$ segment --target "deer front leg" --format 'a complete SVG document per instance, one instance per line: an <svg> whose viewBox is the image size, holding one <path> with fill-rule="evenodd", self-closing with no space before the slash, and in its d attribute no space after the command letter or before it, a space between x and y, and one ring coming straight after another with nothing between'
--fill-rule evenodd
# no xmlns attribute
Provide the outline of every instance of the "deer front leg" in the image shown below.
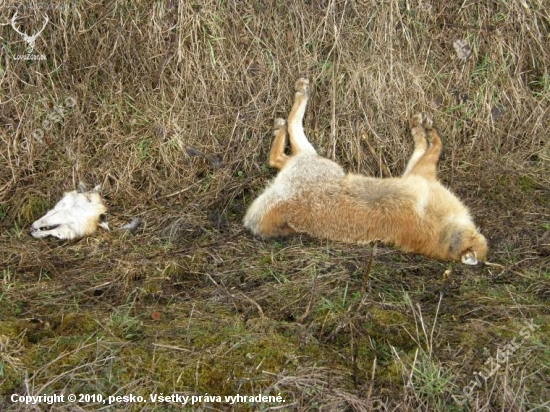
<svg viewBox="0 0 550 412"><path fill-rule="evenodd" d="M305 135L303 127L303 120L309 96L309 80L305 78L299 78L295 84L295 96L294 103L288 118L288 128L290 143L291 153L295 155L301 152L308 152L316 155L316 151Z"/></svg>
<svg viewBox="0 0 550 412"><path fill-rule="evenodd" d="M274 140L273 140L269 156L269 162L270 166L276 168L280 170L284 167L289 158L284 152L286 143L286 127L284 119L279 118L275 120L274 125Z"/></svg>
<svg viewBox="0 0 550 412"><path fill-rule="evenodd" d="M417 160L410 171L410 174L418 175L430 180L437 180L437 167L442 151L442 142L438 133L433 127L433 123L431 117L425 116L422 122L422 126L419 126L412 129L413 136L415 139L415 152L413 158L417 152L417 148L420 146L424 152ZM427 147L426 134L426 130L431 142L430 147ZM422 129L421 133L418 129ZM422 139L420 139L420 135L422 135Z"/></svg>

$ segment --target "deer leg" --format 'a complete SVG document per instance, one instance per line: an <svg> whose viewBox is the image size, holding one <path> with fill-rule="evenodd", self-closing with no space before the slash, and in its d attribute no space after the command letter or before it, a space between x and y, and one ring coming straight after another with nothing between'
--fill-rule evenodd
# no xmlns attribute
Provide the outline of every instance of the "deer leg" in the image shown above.
<svg viewBox="0 0 550 412"><path fill-rule="evenodd" d="M303 119L309 97L309 80L301 77L295 84L295 99L290 113L288 117L288 128L290 143L291 153L295 155L301 152L306 152L316 154L316 151L305 135L303 127Z"/></svg>
<svg viewBox="0 0 550 412"><path fill-rule="evenodd" d="M437 167L442 151L442 141L437 131L432 126L431 118L428 122L424 122L424 126L426 127L428 136L431 142L430 146L425 151L423 155L418 160L412 169L411 174L419 175L429 180L437 180Z"/></svg>
<svg viewBox="0 0 550 412"><path fill-rule="evenodd" d="M284 167L289 158L284 152L286 143L286 128L285 121L279 118L275 120L274 125L274 140L273 140L269 156L269 162L270 166L276 168L280 170Z"/></svg>

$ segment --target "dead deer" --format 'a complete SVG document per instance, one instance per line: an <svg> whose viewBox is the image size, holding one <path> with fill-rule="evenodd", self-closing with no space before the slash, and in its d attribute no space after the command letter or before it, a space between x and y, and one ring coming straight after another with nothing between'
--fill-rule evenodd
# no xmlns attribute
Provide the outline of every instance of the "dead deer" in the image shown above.
<svg viewBox="0 0 550 412"><path fill-rule="evenodd" d="M319 155L306 137L303 128L303 119L309 96L309 80L300 78L295 85L295 99L286 125L283 119L274 120L274 138L269 156L269 164L280 170L277 176L251 205L244 218L244 226L253 233L264 238L290 235L296 233L305 233L318 238L362 244L378 241L396 246L404 251L418 253L431 258L446 260L459 260L466 264L473 265L486 260L487 244L485 237L479 233L466 206L437 180L437 166L442 149L442 142L429 117L419 114L412 117L410 125L415 148L402 176L394 178L375 178L352 173L347 173L336 163ZM290 155L285 154L287 128L290 141ZM428 145L427 137L432 141Z"/></svg>

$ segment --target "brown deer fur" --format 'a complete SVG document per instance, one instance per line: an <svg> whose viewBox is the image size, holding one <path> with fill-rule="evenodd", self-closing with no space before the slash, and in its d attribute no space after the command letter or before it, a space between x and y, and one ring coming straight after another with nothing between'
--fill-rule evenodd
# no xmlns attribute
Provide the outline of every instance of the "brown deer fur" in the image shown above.
<svg viewBox="0 0 550 412"><path fill-rule="evenodd" d="M287 121L291 155L285 154L287 128L283 119L276 119L274 130L274 139L269 157L270 165L281 170L277 176L251 205L244 219L244 225L255 234L265 238L289 235L298 232L324 239L364 244L378 240L384 243L392 244L405 251L414 252L433 258L444 260L460 260L464 263L473 264L485 260L487 252L486 239L477 230L465 205L437 180L436 169L442 148L441 140L429 117L415 114L410 123L412 136L415 142L415 149L402 176L395 178L374 178L351 173L346 174L341 167L331 160L319 156L304 134L303 127L303 118L309 95L309 83L307 79L299 79L296 83L295 100ZM428 146L427 136L432 141Z"/></svg>

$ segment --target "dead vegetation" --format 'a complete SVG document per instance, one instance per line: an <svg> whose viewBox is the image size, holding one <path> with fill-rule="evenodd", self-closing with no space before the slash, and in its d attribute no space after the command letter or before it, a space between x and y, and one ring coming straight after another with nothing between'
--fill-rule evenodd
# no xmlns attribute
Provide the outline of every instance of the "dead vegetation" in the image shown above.
<svg viewBox="0 0 550 412"><path fill-rule="evenodd" d="M406 410L542 411L549 408L550 186L550 51L550 16L543 1L465 1L457 2L317 0L304 2L230 1L82 2L3 2L1 23L0 184L0 407L4 410L50 410L48 405L27 406L11 402L11 394L96 393L104 396L164 394L199 395L282 395L285 404L203 402L193 406L201 410ZM287 114L295 78L308 75L314 85L305 127L318 150L354 171L380 176L400 174L412 150L406 120L415 112L430 111L446 142L439 176L466 202L490 244L490 266L471 268L444 264L379 246L369 265L370 248L322 242L302 237L270 242L258 241L243 230L240 222L248 205L274 174L266 165L273 119ZM91 186L102 183L113 227L139 217L144 223L132 234L112 230L73 243L32 239L28 226L81 180ZM50 17L32 52L46 59L23 60L28 45L8 23L18 9L18 30L30 35L42 27L45 13ZM181 404L118 403L113 410L181 410ZM55 404L51 410L98 410L99 404ZM498 369L465 395L478 373L488 369L491 358ZM532 319L531 334L520 334Z"/></svg>

